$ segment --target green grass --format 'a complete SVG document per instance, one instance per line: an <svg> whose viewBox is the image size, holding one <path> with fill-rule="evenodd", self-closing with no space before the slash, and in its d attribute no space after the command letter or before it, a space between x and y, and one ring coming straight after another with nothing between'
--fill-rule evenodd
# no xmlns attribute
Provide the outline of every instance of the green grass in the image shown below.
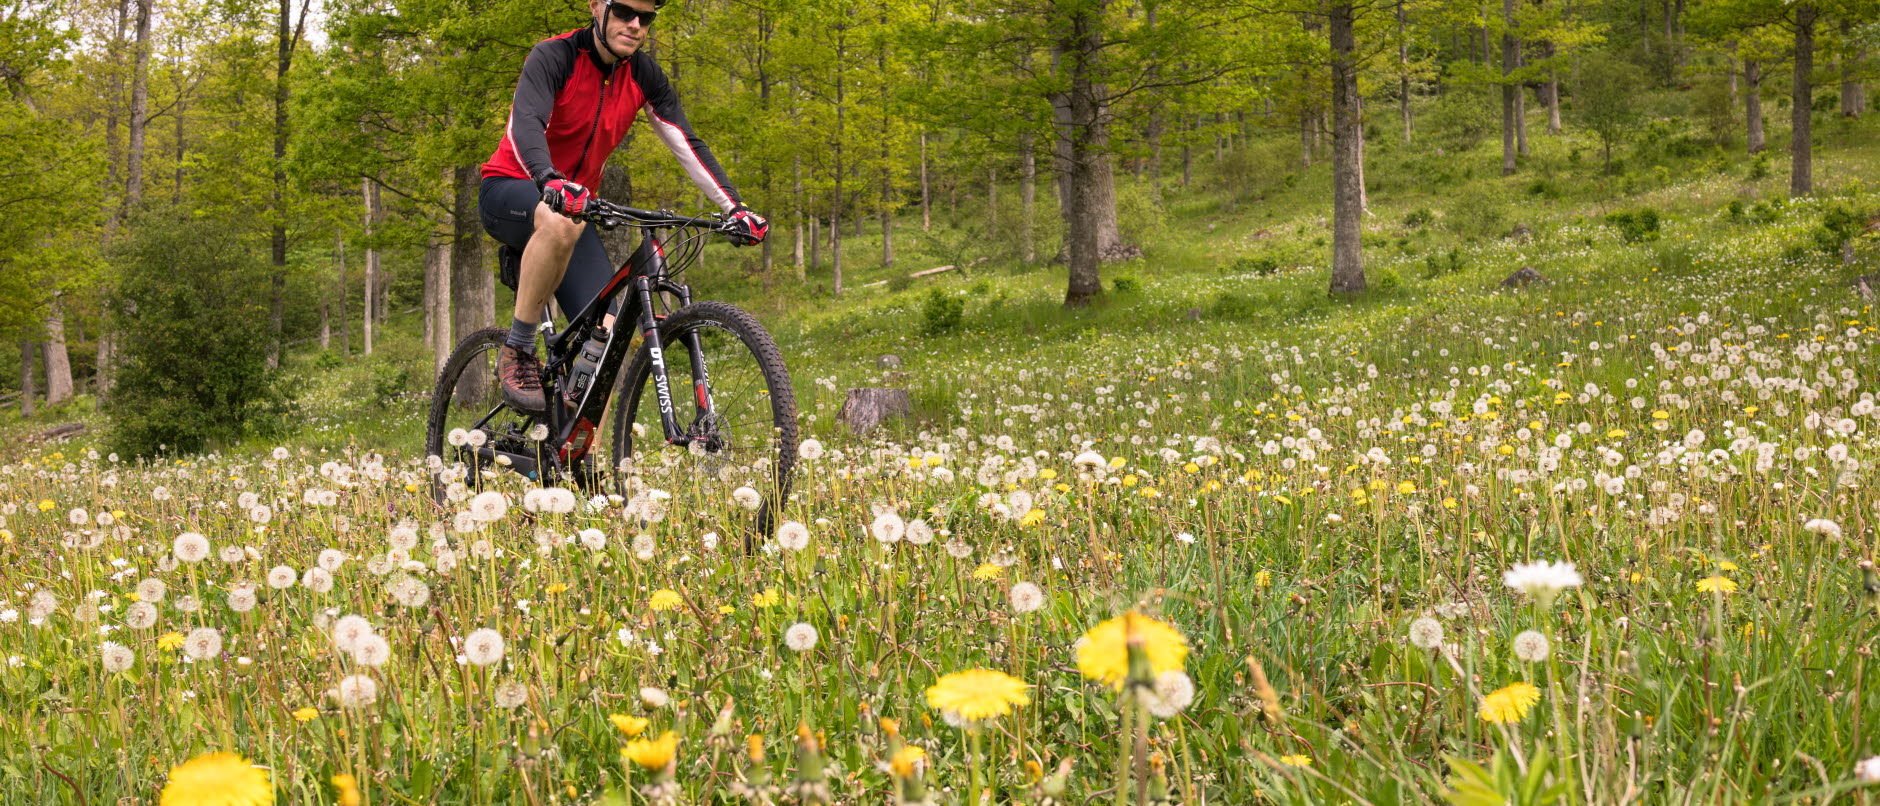
<svg viewBox="0 0 1880 806"><path fill-rule="evenodd" d="M1441 158L1377 140L1367 271L1398 283L1346 301L1325 296L1323 165L1241 189L1171 189L1167 218L1143 259L1104 270L1141 286L1065 311L1062 270L996 261L975 272L821 298L792 287L764 295L717 254L696 284L761 312L789 359L806 427L830 452L804 464L785 516L808 526L807 549L737 550L744 511L691 488L684 463L645 468L635 496L561 514L523 512L520 478L484 478L511 508L489 523L430 504L418 444L428 365L409 321L395 320L381 356L344 361L292 358L299 422L211 456L128 464L76 444L15 448L2 467L8 620L0 620L0 771L9 802L78 803L153 796L171 767L209 749L236 750L268 768L285 803L334 801L334 774L356 775L370 803L570 803L661 795L662 774L627 770L610 714L638 715L679 736L676 785L681 802L746 802L733 791L826 788L844 802L891 802L918 787L951 804L990 787L993 802L1136 802L1137 785L1185 803L1767 802L1850 792L1880 714L1871 654L1880 629L1874 554L1875 324L1836 260L1797 251L1831 199L1880 209L1869 185L1880 147L1870 129L1825 126L1817 198L1790 203L1766 224L1730 221L1729 200L1780 196L1781 176L1746 184L1742 159L1628 157L1628 177L1597 178L1586 141L1538 136L1523 176L1499 179L1489 145ZM1144 717L1134 698L1082 676L1077 640L1100 622L1134 608L1186 635L1194 700L1173 717ZM930 708L923 693L946 673L997 668L1034 686L1013 713L961 729ZM900 354L917 417L866 439L845 435L833 421L845 388L883 383L876 356ZM1544 605L1502 584L1516 562L1574 561L1586 582ZM390 645L383 667L338 650L326 629L344 614L363 614ZM1509 725L1482 720L1483 697L1517 681L1538 687L1539 703ZM275 565L304 574L328 548L343 553L330 592L262 583ZM1666 218L1658 241L1625 244L1603 214L1646 205ZM926 335L921 310L931 289L966 298L964 328ZM167 585L154 627L116 630L143 578ZM497 665L461 666L453 640L494 628L508 645ZM190 663L158 637L207 627L221 631L224 651ZM920 520L941 532L931 544L871 540L876 523ZM213 554L198 565L166 560L182 531L206 534ZM353 707L328 692L354 674L376 681L378 701ZM906 742L926 750L918 784L886 764ZM1551 639L1547 658L1516 657L1515 636L1531 629ZM1409 626L1420 617L1442 624L1440 649L1412 645ZM136 653L127 672L103 671L101 639ZM1009 597L1020 580L1042 588L1042 607L1018 613ZM1523 264L1550 280L1518 292L1495 285ZM1463 268L1426 279L1424 257L1453 250ZM1232 270L1236 259L1284 256L1271 277ZM815 648L794 652L782 636L798 622L818 630ZM225 601L243 583L257 586L259 606L238 614ZM1074 761L1062 793L1036 780ZM1498 237L1518 220L1536 233L1528 243ZM55 598L41 623L28 624L38 594ZM407 607L408 579L423 583L429 601ZM1401 223L1422 207L1437 215L1420 230ZM671 590L681 604L655 610L654 593ZM247 494L271 509L257 524ZM1515 791L1530 776L1546 798ZM889 274L861 265L855 283Z"/></svg>

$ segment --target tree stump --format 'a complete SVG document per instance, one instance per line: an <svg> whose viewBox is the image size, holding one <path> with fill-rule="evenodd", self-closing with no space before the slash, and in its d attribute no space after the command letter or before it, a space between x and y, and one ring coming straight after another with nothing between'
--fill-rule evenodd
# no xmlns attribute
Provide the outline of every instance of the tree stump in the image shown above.
<svg viewBox="0 0 1880 806"><path fill-rule="evenodd" d="M1500 283L1500 287L1518 289L1537 282L1545 282L1544 277L1537 271L1531 267L1524 266L1510 275Z"/></svg>
<svg viewBox="0 0 1880 806"><path fill-rule="evenodd" d="M883 388L855 388L847 390L845 400L838 413L838 419L857 434L868 432L890 418L905 416L912 413L911 398L906 390Z"/></svg>

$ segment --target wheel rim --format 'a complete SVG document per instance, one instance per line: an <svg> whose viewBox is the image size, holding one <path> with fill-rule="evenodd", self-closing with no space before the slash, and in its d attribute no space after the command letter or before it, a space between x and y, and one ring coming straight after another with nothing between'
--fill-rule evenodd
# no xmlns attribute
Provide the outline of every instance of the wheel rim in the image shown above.
<svg viewBox="0 0 1880 806"><path fill-rule="evenodd" d="M782 455L786 437L778 430L774 396L755 354L728 324L708 319L690 323L663 346L677 424L694 440L685 448L666 444L650 372L636 388L624 389L618 414L631 422L620 457L614 457L617 470L625 457L625 472L617 474L620 493L631 498L649 488L663 490L674 496L671 503L701 513L718 513L728 522L757 523L760 528L783 491L790 469ZM691 355L679 334L697 333L708 372L713 414L701 416L696 396ZM741 486L759 492L759 508L754 511L734 501L733 494Z"/></svg>

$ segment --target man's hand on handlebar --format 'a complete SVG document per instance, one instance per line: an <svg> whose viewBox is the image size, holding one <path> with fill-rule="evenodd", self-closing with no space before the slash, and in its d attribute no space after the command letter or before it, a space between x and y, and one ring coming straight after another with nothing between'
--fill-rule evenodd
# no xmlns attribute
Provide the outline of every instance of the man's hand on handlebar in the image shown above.
<svg viewBox="0 0 1880 806"><path fill-rule="evenodd" d="M768 221L749 207L739 203L730 213L726 221L726 231L734 244L742 246L752 246L762 243L768 232Z"/></svg>
<svg viewBox="0 0 1880 806"><path fill-rule="evenodd" d="M594 198L592 192L584 186L561 178L552 178L544 184L542 192L542 201L557 213L574 218L581 218L587 213Z"/></svg>

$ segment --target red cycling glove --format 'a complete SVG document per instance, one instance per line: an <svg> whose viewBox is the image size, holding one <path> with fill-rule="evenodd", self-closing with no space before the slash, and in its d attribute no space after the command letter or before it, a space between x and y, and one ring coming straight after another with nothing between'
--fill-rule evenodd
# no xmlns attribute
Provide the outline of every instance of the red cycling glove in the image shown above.
<svg viewBox="0 0 1880 806"><path fill-rule="evenodd" d="M735 242L741 245L756 245L762 242L768 233L768 223L766 219L749 208L739 203L730 214L730 221L733 226L732 236Z"/></svg>
<svg viewBox="0 0 1880 806"><path fill-rule="evenodd" d="M580 217L585 213L592 198L592 192L582 185L560 178L553 178L543 184L542 201L556 212L571 217Z"/></svg>

